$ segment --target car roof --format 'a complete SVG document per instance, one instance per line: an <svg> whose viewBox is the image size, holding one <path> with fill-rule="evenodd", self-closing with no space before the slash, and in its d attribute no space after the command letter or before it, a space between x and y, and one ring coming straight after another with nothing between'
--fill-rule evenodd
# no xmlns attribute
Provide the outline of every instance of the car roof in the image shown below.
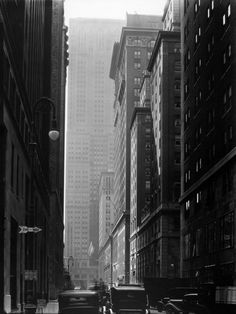
<svg viewBox="0 0 236 314"><path fill-rule="evenodd" d="M126 285L128 286L122 286L112 287L112 289L119 291L128 291L126 290L131 291L144 291L146 290L142 287L138 286Z"/></svg>
<svg viewBox="0 0 236 314"><path fill-rule="evenodd" d="M78 290L67 290L60 293L59 296L69 296L73 295L88 296L97 295L97 291L87 290L80 290L76 289Z"/></svg>

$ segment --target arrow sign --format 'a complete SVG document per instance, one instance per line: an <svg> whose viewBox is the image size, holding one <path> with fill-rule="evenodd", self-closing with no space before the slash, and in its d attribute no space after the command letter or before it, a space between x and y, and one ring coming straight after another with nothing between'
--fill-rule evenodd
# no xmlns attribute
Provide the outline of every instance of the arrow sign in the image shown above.
<svg viewBox="0 0 236 314"><path fill-rule="evenodd" d="M19 233L27 233L28 231L28 227L26 226L19 226L20 230Z"/></svg>
<svg viewBox="0 0 236 314"><path fill-rule="evenodd" d="M42 231L42 229L38 227L34 226L36 227L19 226L20 230L19 233L25 233L23 234L30 232L38 233L38 232Z"/></svg>
<svg viewBox="0 0 236 314"><path fill-rule="evenodd" d="M32 229L34 233L38 233L38 232L42 231L42 229L38 227L34 226L36 227L33 227Z"/></svg>

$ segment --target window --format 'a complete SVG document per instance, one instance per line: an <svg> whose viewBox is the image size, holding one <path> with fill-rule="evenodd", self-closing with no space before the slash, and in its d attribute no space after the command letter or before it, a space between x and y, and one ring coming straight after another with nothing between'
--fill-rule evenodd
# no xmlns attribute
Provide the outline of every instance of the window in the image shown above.
<svg viewBox="0 0 236 314"><path fill-rule="evenodd" d="M139 46L143 45L142 44L142 41L139 39L135 39L134 41L134 45Z"/></svg>
<svg viewBox="0 0 236 314"><path fill-rule="evenodd" d="M201 126L198 126L195 131L195 145L197 146L199 143L200 145L202 133L202 129Z"/></svg>
<svg viewBox="0 0 236 314"><path fill-rule="evenodd" d="M177 102L176 100L174 104L175 108L175 109L179 109L181 106L179 99Z"/></svg>
<svg viewBox="0 0 236 314"><path fill-rule="evenodd" d="M188 141L190 140L186 141L185 146L185 158L188 157L188 156L190 152L191 146L190 145L190 141Z"/></svg>
<svg viewBox="0 0 236 314"><path fill-rule="evenodd" d="M201 90L199 90L196 95L195 98L195 105L194 107L195 111L195 115L199 109L199 108L201 104L202 98L202 94Z"/></svg>
<svg viewBox="0 0 236 314"><path fill-rule="evenodd" d="M175 90L180 90L180 81L179 80L175 80L174 86Z"/></svg>
<svg viewBox="0 0 236 314"><path fill-rule="evenodd" d="M190 169L186 171L185 174L185 183L188 183L190 181L191 177L191 170Z"/></svg>
<svg viewBox="0 0 236 314"><path fill-rule="evenodd" d="M202 198L202 194L200 190L199 192L196 193L196 203L199 204L200 203Z"/></svg>
<svg viewBox="0 0 236 314"><path fill-rule="evenodd" d="M139 97L140 93L139 94L139 89L134 89L134 96L135 96Z"/></svg>
<svg viewBox="0 0 236 314"><path fill-rule="evenodd" d="M189 93L189 81L187 81L184 86L184 93L185 99L186 99Z"/></svg>
<svg viewBox="0 0 236 314"><path fill-rule="evenodd" d="M188 107L186 112L185 113L184 117L185 127L186 128L189 124L191 116L190 112L190 108Z"/></svg>
<svg viewBox="0 0 236 314"><path fill-rule="evenodd" d="M223 249L229 248L233 247L234 241L234 216L233 212L230 213L224 216L220 219L220 248Z"/></svg>
<svg viewBox="0 0 236 314"><path fill-rule="evenodd" d="M202 168L202 158L200 158L196 161L195 165L195 169L197 174Z"/></svg>
<svg viewBox="0 0 236 314"><path fill-rule="evenodd" d="M146 190L150 190L151 185L150 181L146 181L145 184L145 188Z"/></svg>
<svg viewBox="0 0 236 314"><path fill-rule="evenodd" d="M176 119L174 125L175 123L175 127L180 127L181 125L181 120L180 119Z"/></svg>
<svg viewBox="0 0 236 314"><path fill-rule="evenodd" d="M223 52L222 57L223 65L228 66L228 65L230 61L232 50L231 44L229 44L225 49Z"/></svg>
<svg viewBox="0 0 236 314"><path fill-rule="evenodd" d="M206 226L206 248L208 252L209 253L213 253L215 251L216 247L216 223L215 221L210 223Z"/></svg>
<svg viewBox="0 0 236 314"><path fill-rule="evenodd" d="M198 29L195 35L195 44L196 46L199 42L201 37L201 27L198 27Z"/></svg>
<svg viewBox="0 0 236 314"><path fill-rule="evenodd" d="M139 62L135 62L134 65L134 69L140 69L141 68L141 64Z"/></svg>
<svg viewBox="0 0 236 314"><path fill-rule="evenodd" d="M226 15L224 14L222 18L222 21L223 27L226 23Z"/></svg>
<svg viewBox="0 0 236 314"><path fill-rule="evenodd" d="M140 58L141 56L141 51L137 50L139 51L134 51L134 57L136 58Z"/></svg>
<svg viewBox="0 0 236 314"><path fill-rule="evenodd" d="M147 52L147 59L149 60L151 58L152 52Z"/></svg>
<svg viewBox="0 0 236 314"><path fill-rule="evenodd" d="M140 85L141 81L141 78L139 77L134 77L134 84L136 85Z"/></svg>
<svg viewBox="0 0 236 314"><path fill-rule="evenodd" d="M190 62L191 58L190 49L188 48L185 55L184 61L184 65L185 71L188 66Z"/></svg>
<svg viewBox="0 0 236 314"><path fill-rule="evenodd" d="M176 135L175 138L175 146L180 146L181 142L180 140L180 136Z"/></svg>
<svg viewBox="0 0 236 314"><path fill-rule="evenodd" d="M155 45L155 40L151 40L148 44L148 46L149 48L153 48Z"/></svg>
<svg viewBox="0 0 236 314"><path fill-rule="evenodd" d="M224 26L228 25L230 16L231 16L231 5L230 3L227 7L227 11L223 14L222 19L222 25Z"/></svg>
<svg viewBox="0 0 236 314"><path fill-rule="evenodd" d="M231 107L232 103L232 87L230 84L225 90L224 94L223 95L223 113L225 112Z"/></svg>
<svg viewBox="0 0 236 314"><path fill-rule="evenodd" d="M209 130L214 126L215 116L215 112L214 108L213 108L209 110L207 114L207 129Z"/></svg>
<svg viewBox="0 0 236 314"><path fill-rule="evenodd" d="M227 16L229 17L231 14L231 5L229 4L227 8Z"/></svg>
<svg viewBox="0 0 236 314"><path fill-rule="evenodd" d="M196 0L198 1L195 1L194 7L194 11L195 17L198 12L200 7L200 0Z"/></svg>
<svg viewBox="0 0 236 314"><path fill-rule="evenodd" d="M177 72L181 70L181 62L179 61L175 61L174 66L174 70L177 71Z"/></svg>

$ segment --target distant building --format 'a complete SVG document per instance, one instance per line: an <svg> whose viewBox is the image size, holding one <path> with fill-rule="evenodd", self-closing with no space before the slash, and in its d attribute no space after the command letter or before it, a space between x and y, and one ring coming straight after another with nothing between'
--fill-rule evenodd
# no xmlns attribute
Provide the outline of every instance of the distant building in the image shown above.
<svg viewBox="0 0 236 314"><path fill-rule="evenodd" d="M69 21L70 66L68 74L68 101L66 147L66 187L65 202L66 206L65 221L65 258L74 257L74 270L72 277L76 285L86 287L98 277L98 242L99 200L99 181L101 172L113 169L113 101L114 89L109 78L109 62L111 58L113 42L118 39L123 22L122 20L99 19L76 18Z"/></svg>
<svg viewBox="0 0 236 314"><path fill-rule="evenodd" d="M1 56L0 99L0 236L1 243L0 250L0 313L23 312L28 303L36 304L38 299L48 300L55 297L56 293L63 288L63 187L64 167L63 163L64 135L64 118L65 104L64 99L67 59L66 30L63 25L64 19L63 2L53 1L0 1L0 52ZM60 139L53 143L49 141L48 132L52 127L51 122L53 114L51 106L55 105L55 116L60 134ZM37 233L30 232L22 233L24 227L36 227L42 229ZM42 97L49 97L49 101Z"/></svg>
<svg viewBox="0 0 236 314"><path fill-rule="evenodd" d="M110 77L115 81L115 89L114 112L115 141L114 188L114 197L115 209L113 235L113 282L129 282L130 268L130 248L129 244L130 232L130 157L131 150L130 145L130 126L134 108L139 106L140 102L140 86L142 75L142 71L146 69L150 57L154 46L158 31L162 26L161 17L155 16L131 15L127 14L127 26L122 28L120 42L115 44L114 46L110 72Z"/></svg>
<svg viewBox="0 0 236 314"><path fill-rule="evenodd" d="M156 205L156 196L155 192L157 188L157 178L155 177L156 169L155 146L154 142L152 116L150 106L150 99L151 97L149 75L145 75L142 85L140 96L141 102L140 106L135 108L133 114L131 126L131 176L130 180L131 184L130 197L130 283L138 283L143 282L143 277L147 275L147 263L152 263L152 267L154 267L154 259L152 262L151 257L145 264L144 262L148 249L143 247L147 244L143 241L146 231L142 227L148 219Z"/></svg>
<svg viewBox="0 0 236 314"><path fill-rule="evenodd" d="M193 282L214 284L218 290L216 301L222 303L235 304L235 298L230 291L235 289L236 282L235 273L236 269L235 256L235 219L236 165L235 161L236 147L236 133L235 80L236 76L235 57L236 1L203 1L185 1L181 10L182 60L182 174L181 205L181 276L191 278Z"/></svg>
<svg viewBox="0 0 236 314"><path fill-rule="evenodd" d="M114 183L114 173L112 172L102 172L101 175L99 186L99 249L101 249L105 243L105 242L109 236L110 231L112 224L114 220L114 207L113 203Z"/></svg>

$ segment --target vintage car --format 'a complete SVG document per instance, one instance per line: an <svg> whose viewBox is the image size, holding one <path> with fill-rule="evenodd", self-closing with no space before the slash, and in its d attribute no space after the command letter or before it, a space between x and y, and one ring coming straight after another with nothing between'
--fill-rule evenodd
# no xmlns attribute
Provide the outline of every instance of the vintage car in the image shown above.
<svg viewBox="0 0 236 314"><path fill-rule="evenodd" d="M209 309L206 305L199 303L200 298L198 293L191 293L193 294L188 294L184 295L183 299L171 299L165 304L164 309L165 313L168 314L209 314L211 313Z"/></svg>
<svg viewBox="0 0 236 314"><path fill-rule="evenodd" d="M145 289L142 287L133 285L121 285L123 286L112 287L110 291L110 300L107 301L105 308L105 313L108 314L150 314L148 298Z"/></svg>
<svg viewBox="0 0 236 314"><path fill-rule="evenodd" d="M210 309L206 306L207 300L207 291L203 289L200 289L196 287L177 287L169 291L168 296L157 302L157 307L158 311L165 311L166 314L175 314L179 313L192 314L208 314Z"/></svg>
<svg viewBox="0 0 236 314"><path fill-rule="evenodd" d="M59 294L58 298L59 306L59 314L98 314L102 312L102 309L99 302L99 296L97 292L96 291L86 290L68 290Z"/></svg>

